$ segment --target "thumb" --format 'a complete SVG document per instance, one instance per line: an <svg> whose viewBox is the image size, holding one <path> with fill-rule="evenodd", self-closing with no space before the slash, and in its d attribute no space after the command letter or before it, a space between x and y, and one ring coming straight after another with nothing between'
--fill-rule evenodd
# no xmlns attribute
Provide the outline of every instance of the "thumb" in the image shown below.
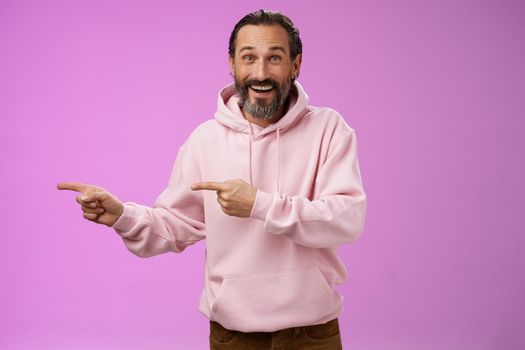
<svg viewBox="0 0 525 350"><path fill-rule="evenodd" d="M96 200L102 201L103 200L107 198L107 193L104 191L98 191L96 192L90 192L86 193L80 197L81 200L85 202L92 202Z"/></svg>

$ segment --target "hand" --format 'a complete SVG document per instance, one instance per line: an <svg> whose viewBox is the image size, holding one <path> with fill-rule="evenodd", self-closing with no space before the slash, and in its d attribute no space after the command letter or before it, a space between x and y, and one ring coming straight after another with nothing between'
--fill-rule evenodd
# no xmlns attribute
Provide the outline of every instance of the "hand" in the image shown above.
<svg viewBox="0 0 525 350"><path fill-rule="evenodd" d="M257 189L244 181L239 179L235 180L228 180L224 182L204 182L193 184L191 187L192 190L213 190L217 192L217 199L224 213L231 216L244 217L249 217L251 213L256 197Z"/></svg>
<svg viewBox="0 0 525 350"><path fill-rule="evenodd" d="M83 211L83 215L86 219L109 227L116 223L122 214L124 209L123 203L116 197L101 187L75 182L62 182L57 185L58 190L73 190L81 193L76 197L76 201L80 204Z"/></svg>

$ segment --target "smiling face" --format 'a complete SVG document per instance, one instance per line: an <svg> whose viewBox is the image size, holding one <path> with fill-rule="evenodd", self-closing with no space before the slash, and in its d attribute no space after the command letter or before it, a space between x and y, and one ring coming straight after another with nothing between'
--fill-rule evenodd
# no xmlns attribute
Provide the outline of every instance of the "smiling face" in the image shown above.
<svg viewBox="0 0 525 350"><path fill-rule="evenodd" d="M234 56L229 58L237 89L241 97L242 110L245 116L274 122L280 119L284 114L284 107L293 82L299 73L301 58L300 54L292 61L290 51L288 35L285 29L279 25L245 25L238 31L235 43L235 51Z"/></svg>

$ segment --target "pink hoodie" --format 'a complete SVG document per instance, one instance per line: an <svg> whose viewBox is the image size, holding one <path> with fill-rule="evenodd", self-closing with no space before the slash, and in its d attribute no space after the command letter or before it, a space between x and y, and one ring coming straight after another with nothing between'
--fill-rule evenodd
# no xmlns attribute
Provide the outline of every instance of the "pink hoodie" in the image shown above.
<svg viewBox="0 0 525 350"><path fill-rule="evenodd" d="M246 332L257 331L271 331L291 327L324 323L338 316L342 310L343 298L333 287L346 280L346 269L337 254L338 245L355 241L363 230L366 202L359 171L355 133L335 110L308 106L308 96L297 81L289 110L281 120L265 128L250 123L243 117L238 104L239 98L232 84L220 90L216 117L199 125L179 150L167 188L160 194L153 208L126 201L123 215L113 226L131 252L143 258L171 251L180 252L201 239L206 239L205 287L201 294L199 310L209 318L230 329ZM241 178L258 189L250 218L227 216L218 204L215 191L191 191L191 184L204 181L223 181Z"/></svg>

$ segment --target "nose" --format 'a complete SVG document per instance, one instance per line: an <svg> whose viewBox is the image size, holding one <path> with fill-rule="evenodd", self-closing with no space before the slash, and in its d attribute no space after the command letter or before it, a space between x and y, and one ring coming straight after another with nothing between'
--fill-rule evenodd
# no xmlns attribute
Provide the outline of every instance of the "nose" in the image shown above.
<svg viewBox="0 0 525 350"><path fill-rule="evenodd" d="M255 70L255 79L262 81L269 78L269 71L267 63L265 60L258 60Z"/></svg>

